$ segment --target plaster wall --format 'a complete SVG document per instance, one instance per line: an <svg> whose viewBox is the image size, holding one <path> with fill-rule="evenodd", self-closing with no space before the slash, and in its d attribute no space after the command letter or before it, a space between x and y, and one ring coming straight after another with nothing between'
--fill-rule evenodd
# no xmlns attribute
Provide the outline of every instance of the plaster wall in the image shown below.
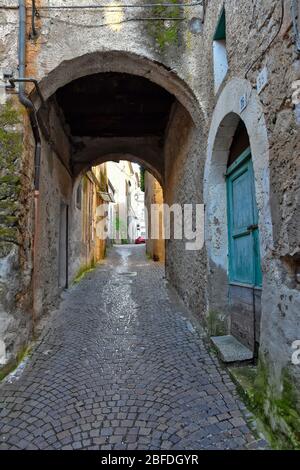
<svg viewBox="0 0 300 470"><path fill-rule="evenodd" d="M151 205L154 204L162 205L164 203L163 192L162 188L158 182L150 173L146 171L145 174L145 206L147 210L147 214L148 218L147 222L148 232L148 238L146 241L146 249L148 256L157 261L164 262L165 260L165 241L163 237L163 224L161 227L158 239L154 239L151 235L151 224L152 220L151 213Z"/></svg>

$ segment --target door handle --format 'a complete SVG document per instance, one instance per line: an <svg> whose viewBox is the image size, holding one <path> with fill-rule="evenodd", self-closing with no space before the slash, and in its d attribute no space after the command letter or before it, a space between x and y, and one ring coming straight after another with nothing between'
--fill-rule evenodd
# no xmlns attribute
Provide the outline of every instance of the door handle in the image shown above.
<svg viewBox="0 0 300 470"><path fill-rule="evenodd" d="M249 231L253 231L258 229L258 227L259 229L258 224L253 224L247 227L248 232Z"/></svg>

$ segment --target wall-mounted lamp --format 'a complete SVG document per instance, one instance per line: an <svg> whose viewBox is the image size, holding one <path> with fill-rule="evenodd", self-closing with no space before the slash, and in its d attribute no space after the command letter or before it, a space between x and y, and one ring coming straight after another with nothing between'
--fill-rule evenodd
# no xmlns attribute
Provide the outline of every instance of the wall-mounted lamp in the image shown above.
<svg viewBox="0 0 300 470"><path fill-rule="evenodd" d="M193 17L189 22L189 29L191 33L195 34L199 34L202 32L203 28L203 22L201 18L197 17Z"/></svg>

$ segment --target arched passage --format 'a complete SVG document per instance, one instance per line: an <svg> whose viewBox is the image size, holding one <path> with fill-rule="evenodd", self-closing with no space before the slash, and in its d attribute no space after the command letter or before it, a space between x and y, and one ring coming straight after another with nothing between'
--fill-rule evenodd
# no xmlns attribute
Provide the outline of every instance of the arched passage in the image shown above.
<svg viewBox="0 0 300 470"><path fill-rule="evenodd" d="M164 189L169 203L176 202L177 186L184 185L183 168L187 175L189 154L192 148L193 164L198 169L195 157L198 141L202 134L200 130L202 115L194 94L186 84L167 68L148 59L127 53L110 52L89 54L63 63L41 80L40 88L46 102L42 107L37 95L31 94L38 111L39 120L48 131L48 136L43 135L41 170L40 201L40 226L44 228L38 236L36 273L37 279L37 302L36 311L40 311L55 293L56 276L52 269L55 258L61 259L61 249L57 240L64 224L59 222L57 214L61 213L65 218L65 207L68 208L69 226L74 230L72 223L72 200L77 179L93 166L101 164L109 160L117 161L121 159L139 163L155 177ZM73 244L69 249L68 257L69 261L80 251L79 246L75 249ZM52 261L43 259L43 252L50 247L53 251Z"/></svg>
<svg viewBox="0 0 300 470"><path fill-rule="evenodd" d="M123 160L138 164L150 173L152 174L155 179L159 182L162 187L163 185L163 176L156 168L151 162L151 158L142 157L141 155L137 155L125 152L126 153L110 153L102 155L99 155L99 151L96 158L92 160L92 164L89 162L82 166L80 172L76 174L75 181L87 172L91 166L91 165L95 166L100 165L109 161L117 162Z"/></svg>
<svg viewBox="0 0 300 470"><path fill-rule="evenodd" d="M162 183L164 178L164 131L168 130L169 119L176 103L184 109L189 117L193 126L200 127L203 121L203 114L197 99L190 87L174 72L162 64L131 52L117 51L96 51L63 62L39 81L39 88L46 104L44 107L36 90L32 91L31 98L34 102L44 129L53 130L59 126L63 127L68 141L72 140L71 155L62 158L75 175L87 166L87 162L100 159L107 154L120 153L127 153L145 161L154 170ZM52 143L58 141L55 147L56 153L60 153L61 140L51 133L47 137ZM99 119L107 120L108 114L111 120L113 116L116 122L107 127L104 123L99 126ZM119 125L123 115L122 130ZM100 116L96 108L101 108Z"/></svg>
<svg viewBox="0 0 300 470"><path fill-rule="evenodd" d="M172 70L161 63L142 55L127 51L109 50L111 51L97 51L79 56L72 59L61 62L61 64L49 72L45 77L41 77L39 84L40 89L45 100L54 95L57 90L73 81L86 76L102 73L124 73L139 77L143 77L156 84L170 93L187 109L195 123L201 119L203 115L200 105L195 95L189 86ZM41 104L38 95L34 90L31 95L38 108Z"/></svg>
<svg viewBox="0 0 300 470"><path fill-rule="evenodd" d="M208 256L209 278L209 297L208 314L214 319L215 327L213 333L226 334L236 330L234 324L243 323L248 331L241 331L238 339L254 350L254 341L259 341L259 329L261 314L261 289L235 282L231 282L230 277L229 221L228 188L226 180L230 151L240 122L245 127L250 148L254 177L253 181L258 217L261 263L264 272L269 254L272 247L272 228L270 208L269 167L269 148L266 125L263 117L260 101L246 80L234 79L226 86L221 95L215 109L209 134L207 158L205 169L204 188L204 198L206 205L206 245ZM240 99L243 95L247 97L247 108L240 112ZM214 296L217 289L218 297Z"/></svg>

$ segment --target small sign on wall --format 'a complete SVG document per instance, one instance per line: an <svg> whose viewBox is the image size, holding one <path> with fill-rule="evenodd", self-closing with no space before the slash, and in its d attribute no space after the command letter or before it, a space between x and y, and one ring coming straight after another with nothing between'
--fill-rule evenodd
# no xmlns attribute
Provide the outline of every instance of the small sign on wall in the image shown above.
<svg viewBox="0 0 300 470"><path fill-rule="evenodd" d="M245 94L240 97L240 113L242 113L246 108L248 104L248 102L247 95Z"/></svg>
<svg viewBox="0 0 300 470"><path fill-rule="evenodd" d="M0 340L0 365L2 365L6 364L6 347L4 341Z"/></svg>
<svg viewBox="0 0 300 470"><path fill-rule="evenodd" d="M257 91L259 95L264 89L268 83L268 72L266 67L264 67L259 74L257 78Z"/></svg>

